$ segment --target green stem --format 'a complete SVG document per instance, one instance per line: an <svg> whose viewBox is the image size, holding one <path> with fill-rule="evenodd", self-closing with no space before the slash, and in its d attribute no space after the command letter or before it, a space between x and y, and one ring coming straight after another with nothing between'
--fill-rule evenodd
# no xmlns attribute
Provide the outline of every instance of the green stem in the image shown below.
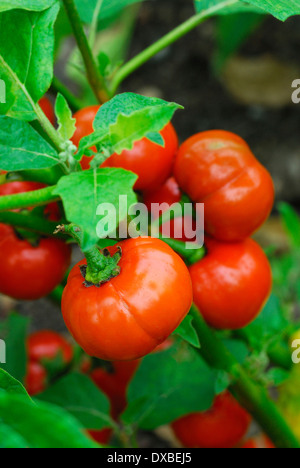
<svg viewBox="0 0 300 468"><path fill-rule="evenodd" d="M79 245L85 255L87 262L87 267L85 273L85 281L87 286L97 285L98 286L106 282L120 274L120 268L118 264L121 258L121 252L119 249L112 257L107 249L99 250L96 246L87 251L82 249L83 233L79 227L73 224L59 226L55 233L61 233L70 235Z"/></svg>
<svg viewBox="0 0 300 468"><path fill-rule="evenodd" d="M196 306L192 306L191 313L193 320L194 327L198 335L201 345L199 352L212 367L227 372L232 378L231 385L229 389L235 397L249 413L251 413L257 422L278 448L300 448L299 442L288 425L275 404L270 398L266 390L251 380L240 364L236 360L205 322Z"/></svg>
<svg viewBox="0 0 300 468"><path fill-rule="evenodd" d="M112 94L116 93L121 83L131 74L149 60L163 50L184 36L207 19L217 13L221 10L239 2L236 0L224 0L223 2L193 16L166 35L132 59L117 71L112 80L111 89Z"/></svg>
<svg viewBox="0 0 300 468"><path fill-rule="evenodd" d="M157 237L168 245L176 252L181 256L187 261L187 263L191 264L195 263L199 261L205 256L206 252L206 251L205 247L201 247L193 249L188 249L185 242L177 240L170 238L166 238L161 235Z"/></svg>
<svg viewBox="0 0 300 468"><path fill-rule="evenodd" d="M98 21L100 13L103 3L104 0L97 0L97 2L93 15L92 22L90 28L89 34L89 38L88 38L91 49L93 49L97 32Z"/></svg>
<svg viewBox="0 0 300 468"><path fill-rule="evenodd" d="M97 66L91 50L77 9L74 0L62 0L64 5L76 39L78 47L82 55L85 66L86 67L87 77L96 97L100 104L107 102L110 98L110 96L105 80L102 76Z"/></svg>
<svg viewBox="0 0 300 468"><path fill-rule="evenodd" d="M22 214L24 213L6 212L0 212L0 223L6 224L12 226L16 228L25 229L34 232L38 233L41 235L57 237L54 233L57 226L57 223L49 221L47 219L28 213ZM59 235L59 238L66 239L66 237L62 235Z"/></svg>
<svg viewBox="0 0 300 468"><path fill-rule="evenodd" d="M42 206L55 201L59 201L60 199L58 195L54 195L53 192L56 186L52 186L41 189L29 192L11 195L1 196L0 199L0 212L5 211L19 209L23 209L36 206Z"/></svg>
<svg viewBox="0 0 300 468"><path fill-rule="evenodd" d="M54 75L52 82L51 87L54 91L63 95L70 105L73 111L77 111L81 109L82 109L83 105L80 100L56 77Z"/></svg>
<svg viewBox="0 0 300 468"><path fill-rule="evenodd" d="M291 357L291 352L288 346L286 345L282 342L278 342L270 346L268 350L268 356L270 360L273 364L282 368L288 371L293 367L293 363Z"/></svg>

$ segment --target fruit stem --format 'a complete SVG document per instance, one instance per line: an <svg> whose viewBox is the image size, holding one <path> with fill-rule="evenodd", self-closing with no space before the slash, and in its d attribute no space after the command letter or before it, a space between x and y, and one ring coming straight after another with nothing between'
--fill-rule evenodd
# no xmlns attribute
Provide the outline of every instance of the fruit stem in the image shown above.
<svg viewBox="0 0 300 468"><path fill-rule="evenodd" d="M81 269L82 274L85 280L85 284L87 287L98 286L107 282L111 279L119 275L121 271L120 267L118 265L122 254L120 246L114 255L111 255L108 249L99 250L96 246L86 251L83 251L87 261L87 266L82 266ZM61 233L70 235L79 245L81 248L83 239L83 234L80 228L74 224L67 225L62 225L57 227L55 233Z"/></svg>
<svg viewBox="0 0 300 468"><path fill-rule="evenodd" d="M277 448L299 448L300 446L298 441L274 402L270 398L265 388L252 381L246 372L224 345L217 337L213 330L207 325L196 306L194 304L191 309L190 313L193 318L193 324L202 347L198 351L208 364L216 369L226 371L231 377L231 383L229 390L241 405L251 414L274 443Z"/></svg>

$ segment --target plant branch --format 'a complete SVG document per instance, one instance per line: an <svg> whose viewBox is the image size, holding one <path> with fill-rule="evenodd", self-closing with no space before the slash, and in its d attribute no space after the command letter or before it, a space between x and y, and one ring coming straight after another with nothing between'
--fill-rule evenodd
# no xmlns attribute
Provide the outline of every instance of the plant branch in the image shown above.
<svg viewBox="0 0 300 468"><path fill-rule="evenodd" d="M77 9L74 0L62 0L72 27L77 43L79 49L82 55L86 70L88 79L96 97L100 104L107 102L110 98L109 92L105 80L102 76L97 66L91 50Z"/></svg>
<svg viewBox="0 0 300 468"><path fill-rule="evenodd" d="M190 313L193 318L193 324L199 338L201 345L199 352L206 361L214 368L224 371L230 375L232 380L229 389L234 396L241 404L256 420L278 448L299 448L300 446L296 437L281 414L275 403L271 400L266 390L254 382L248 376L245 371L205 322L196 306L193 305Z"/></svg>
<svg viewBox="0 0 300 468"><path fill-rule="evenodd" d="M52 186L41 189L29 192L11 195L1 196L0 199L0 212L5 211L19 209L23 209L36 206L42 206L55 201L59 201L60 199L58 195L54 195L53 192L56 186Z"/></svg>
<svg viewBox="0 0 300 468"><path fill-rule="evenodd" d="M111 93L115 95L118 89L121 84L127 77L144 64L160 52L184 36L207 19L227 7L239 2L236 0L224 0L223 2L193 16L156 42L129 61L116 72L111 83Z"/></svg>
<svg viewBox="0 0 300 468"><path fill-rule="evenodd" d="M0 215L0 223L10 225L16 228L23 229L38 233L42 235L53 237L58 237L54 235L55 228L56 230L57 223L49 221L45 218L28 213L2 212ZM62 239L66 239L66 236L61 235L57 236Z"/></svg>

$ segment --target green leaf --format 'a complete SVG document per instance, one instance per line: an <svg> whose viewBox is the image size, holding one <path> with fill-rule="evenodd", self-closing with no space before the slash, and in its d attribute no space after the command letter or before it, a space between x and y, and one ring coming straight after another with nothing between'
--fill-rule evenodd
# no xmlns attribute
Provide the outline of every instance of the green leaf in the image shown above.
<svg viewBox="0 0 300 468"><path fill-rule="evenodd" d="M54 404L63 408L77 418L86 429L95 430L99 430L111 426L109 413L110 409L110 404L107 398L94 384L90 378L82 374L76 373L72 373L57 382L42 394L38 396L38 399L44 401Z"/></svg>
<svg viewBox="0 0 300 468"><path fill-rule="evenodd" d="M125 149L130 150L136 141L140 140L148 134L158 133L172 118L175 111L182 107L177 104L167 102L157 98L149 98L132 93L124 93L117 96L102 106L96 116L94 123L95 132L80 141L78 157L80 159L82 155L86 153L87 149L97 145L101 150L108 149L112 155L115 152L119 154Z"/></svg>
<svg viewBox="0 0 300 468"><path fill-rule="evenodd" d="M4 390L8 393L17 395L15 394L26 396L30 401L30 398L26 391L26 390L22 384L5 371L2 369L0 369L0 390Z"/></svg>
<svg viewBox="0 0 300 468"><path fill-rule="evenodd" d="M6 363L0 365L4 370L18 380L23 381L26 371L26 360L27 362L25 344L29 322L29 319L16 314L11 314L6 321L0 324L0 335L2 339L4 339L6 347Z"/></svg>
<svg viewBox="0 0 300 468"><path fill-rule="evenodd" d="M17 171L35 169L43 169L53 167L59 163L59 157L56 151L26 122L17 120L4 116L0 116L0 169L8 171Z"/></svg>
<svg viewBox="0 0 300 468"><path fill-rule="evenodd" d="M249 353L248 347L246 345L243 341L234 339L222 339L223 342L226 347L229 351L235 358L240 364L243 364L247 357L248 357Z"/></svg>
<svg viewBox="0 0 300 468"><path fill-rule="evenodd" d="M266 378L269 380L272 385L277 387L281 385L286 381L288 380L290 376L290 372L287 371L281 368L275 368L277 367L270 369L266 374Z"/></svg>
<svg viewBox="0 0 300 468"><path fill-rule="evenodd" d="M4 428L10 427L9 438L17 437L20 444L24 438L24 444L19 448L94 448L98 446L84 435L82 427L76 419L63 410L54 406L48 404L42 403L35 404L27 399L18 395L13 395L0 390L0 432L4 433Z"/></svg>
<svg viewBox="0 0 300 468"><path fill-rule="evenodd" d="M55 190L56 194L60 195L63 201L67 219L81 228L83 232L83 242L82 246L83 250L87 250L94 246L98 242L100 237L113 233L120 222L127 218L128 211L126 205L120 204L119 194L127 197L127 201L128 207L135 204L137 200L136 196L132 188L136 181L137 175L122 169L106 168L93 171L91 170L78 173L74 173L60 179ZM107 232L99 224L103 216L97 214L98 206L104 203L109 203L108 219L109 225Z"/></svg>
<svg viewBox="0 0 300 468"><path fill-rule="evenodd" d="M204 12L207 10L213 10L209 12L211 16L216 15L226 15L234 13L245 12L256 12L260 13L261 9L256 6L250 5L242 1L238 0L194 0L195 8L197 13Z"/></svg>
<svg viewBox="0 0 300 468"><path fill-rule="evenodd" d="M284 21L291 16L298 15L300 14L300 5L298 0L247 0L247 3L260 8L269 13L278 19Z"/></svg>
<svg viewBox="0 0 300 468"><path fill-rule="evenodd" d="M21 9L33 11L42 11L46 9L47 9L54 4L58 0L0 0L0 12L1 12L13 9Z"/></svg>
<svg viewBox="0 0 300 468"><path fill-rule="evenodd" d="M300 247L300 218L297 212L287 203L281 202L278 206L279 211L281 215L281 219L289 238L292 247Z"/></svg>
<svg viewBox="0 0 300 468"><path fill-rule="evenodd" d="M6 424L0 423L0 448L28 448L28 445L23 437L18 434L8 426Z"/></svg>
<svg viewBox="0 0 300 468"><path fill-rule="evenodd" d="M280 20L284 21L291 16L300 14L300 6L298 0L246 0L245 2L237 0L194 0L196 9L199 12L220 5L224 5L224 9L217 12L217 14L224 14L249 11L260 12L262 10Z"/></svg>
<svg viewBox="0 0 300 468"><path fill-rule="evenodd" d="M103 0L101 8L99 17L102 21L110 17L119 15L125 7L135 3L142 2L142 0ZM82 21L89 24L92 22L94 11L96 7L98 0L75 0L76 5L77 7Z"/></svg>
<svg viewBox="0 0 300 468"><path fill-rule="evenodd" d="M268 340L271 341L280 333L284 331L288 323L283 314L278 298L272 294L264 308L256 320L246 327L238 332L242 337L246 338L251 347L252 348L259 351L263 350Z"/></svg>
<svg viewBox="0 0 300 468"><path fill-rule="evenodd" d="M128 406L122 418L126 423L133 423L146 430L152 430L162 425L167 424L176 419L192 412L208 410L211 406L215 395L215 374L192 348L181 342L176 344L166 351L149 355L143 359L129 387L128 394Z"/></svg>
<svg viewBox="0 0 300 468"><path fill-rule="evenodd" d="M60 134L64 141L70 140L74 134L76 130L76 120L72 116L72 112L65 98L59 93L56 100L55 109L55 113L57 117L59 127L58 128L58 133Z"/></svg>
<svg viewBox="0 0 300 468"><path fill-rule="evenodd" d="M13 10L0 13L0 78L6 83L6 104L0 105L0 113L23 120L33 120L37 118L30 101L29 95L35 103L43 96L50 86L53 75L54 32L53 27L59 8L59 3L55 3L51 8L39 13L22 10Z"/></svg>
<svg viewBox="0 0 300 468"><path fill-rule="evenodd" d="M187 315L176 330L172 333L179 336L184 340L196 348L200 348L201 347L197 333L192 324L193 318L189 315Z"/></svg>
<svg viewBox="0 0 300 468"><path fill-rule="evenodd" d="M221 394L230 386L231 380L230 375L224 371L220 370L216 372L215 391L216 395L220 395Z"/></svg>

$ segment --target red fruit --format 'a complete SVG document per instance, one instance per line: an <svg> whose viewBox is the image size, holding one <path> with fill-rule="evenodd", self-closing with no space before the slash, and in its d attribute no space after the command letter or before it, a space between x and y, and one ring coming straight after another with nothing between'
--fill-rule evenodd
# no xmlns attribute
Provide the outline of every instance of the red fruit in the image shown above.
<svg viewBox="0 0 300 468"><path fill-rule="evenodd" d="M275 446L268 437L262 434L262 435L252 438L245 442L241 447L241 448L252 449L260 449L262 448L267 449L276 448Z"/></svg>
<svg viewBox="0 0 300 468"><path fill-rule="evenodd" d="M222 131L209 131L195 135L186 141L180 148L175 162L174 175L181 189L190 196L193 202L205 204L205 229L207 233L219 240L230 242L242 240L252 235L264 222L270 214L274 200L274 187L270 174L255 158L246 142L236 135Z"/></svg>
<svg viewBox="0 0 300 468"><path fill-rule="evenodd" d="M173 250L160 240L147 237L127 240L119 244L122 250L122 257L119 263L121 273L117 276L99 287L95 286L88 287L84 284L84 280L80 266L86 265L86 261L82 261L74 267L69 276L62 300L62 311L65 322L70 332L81 347L90 355L101 359L124 361L137 359L149 353L169 336L177 327L189 311L192 301L191 281L185 264ZM108 249L112 255L116 252L117 246Z"/></svg>
<svg viewBox="0 0 300 468"><path fill-rule="evenodd" d="M34 396L41 393L46 389L47 381L47 375L46 371L42 365L37 362L29 362L27 366L27 374L25 378L25 387L27 391L30 396Z"/></svg>
<svg viewBox="0 0 300 468"><path fill-rule="evenodd" d="M24 193L42 189L46 187L46 185L37 182L25 181L15 181L11 182L8 182L4 184L0 185L0 197L3 196ZM46 206L44 212L46 217L52 221L58 221L61 217L59 208L57 203L51 203Z"/></svg>
<svg viewBox="0 0 300 468"><path fill-rule="evenodd" d="M266 256L258 244L249 238L243 242L229 244L221 243L211 239L206 239L207 255L201 260L189 268L193 286L194 301L208 324L218 329L228 329L232 330L244 327L254 320L261 310L271 291L272 283L272 272Z"/></svg>
<svg viewBox="0 0 300 468"><path fill-rule="evenodd" d="M140 363L140 360L135 360L133 361L116 361L112 363L110 368L100 368L96 369L92 372L91 377L94 382L108 397L111 403L113 417L117 418L122 413L126 407L127 403L126 395L128 386L136 371Z"/></svg>
<svg viewBox="0 0 300 468"><path fill-rule="evenodd" d="M70 343L61 335L53 331L43 330L44 331L39 331L30 335L27 341L28 357L30 361L40 362L44 359L53 360L61 354L63 360L66 364L72 361L73 355L73 349Z"/></svg>
<svg viewBox="0 0 300 468"><path fill-rule="evenodd" d="M173 204L178 203L181 199L181 192L175 178L169 178L161 187L156 190L145 192L144 197L144 202L149 212L154 220L163 213L167 211ZM191 233L196 232L196 223L191 216L186 215L184 218L180 217L176 217L168 222L164 222L160 228L160 233L166 237L171 238L185 242L193 242L196 240L196 236L192 237L187 237L187 232L191 231ZM156 207L152 205L157 204L162 205L159 213Z"/></svg>
<svg viewBox="0 0 300 468"><path fill-rule="evenodd" d="M181 418L173 423L172 427L177 438L186 448L233 448L240 442L247 432L251 421L251 417L227 391L221 395L217 396L211 409L205 412L194 413Z"/></svg>
<svg viewBox="0 0 300 468"><path fill-rule="evenodd" d="M31 245L27 240L23 240L17 237L12 227L0 224L0 292L5 295L12 297L19 300L36 300L49 294L61 283L69 267L71 259L71 247L60 240L52 238L42 238L36 246Z"/></svg>
<svg viewBox="0 0 300 468"><path fill-rule="evenodd" d="M109 428L106 428L98 431L92 430L88 431L89 434L94 441L102 445L107 445L109 442L111 438L113 430Z"/></svg>
<svg viewBox="0 0 300 468"><path fill-rule="evenodd" d="M102 164L102 167L121 167L138 175L138 179L134 187L137 190L152 190L162 185L171 174L175 158L178 148L178 138L173 126L170 122L160 133L166 143L164 148L152 142L146 138L136 142L132 150L124 150L120 155L114 154Z"/></svg>
<svg viewBox="0 0 300 468"><path fill-rule="evenodd" d="M43 330L44 331L39 331L30 335L27 340L27 351L28 359L27 374L25 378L25 386L29 395L33 396L43 392L47 386L47 372L43 365L43 360L54 360L60 356L65 364L67 364L71 362L73 358L73 349L69 342L61 335L53 331Z"/></svg>
<svg viewBox="0 0 300 468"><path fill-rule="evenodd" d="M181 198L181 191L177 182L174 177L171 177L160 187L157 189L152 191L148 191L143 193L143 198L144 202L147 207L148 211L151 212L151 204L156 203L160 204L165 203L171 206L172 204L180 202Z"/></svg>
<svg viewBox="0 0 300 468"><path fill-rule="evenodd" d="M75 113L73 117L76 119L76 132L72 138L72 142L78 147L80 142L82 138L91 134L94 132L93 123L98 112L101 106L98 105L94 106L87 107ZM89 165L93 158L88 157L84 155L80 163L82 168L82 169L86 170L90 168ZM96 151L96 149L94 146L93 150Z"/></svg>
<svg viewBox="0 0 300 468"><path fill-rule="evenodd" d="M55 115L52 104L48 98L44 96L44 97L40 99L39 104L44 113L48 119L52 124L53 126L55 123Z"/></svg>

